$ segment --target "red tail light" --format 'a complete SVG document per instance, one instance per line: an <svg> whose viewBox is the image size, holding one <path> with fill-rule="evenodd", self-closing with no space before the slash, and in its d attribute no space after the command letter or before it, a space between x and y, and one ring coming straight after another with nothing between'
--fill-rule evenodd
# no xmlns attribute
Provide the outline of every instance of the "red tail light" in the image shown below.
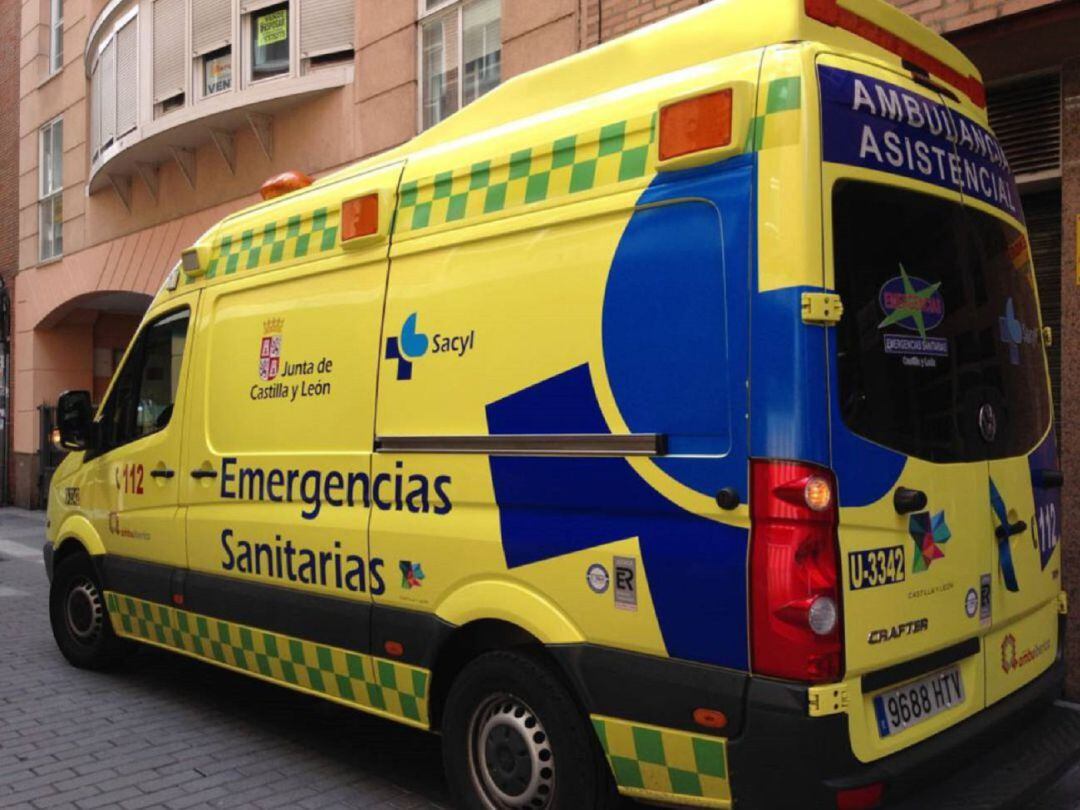
<svg viewBox="0 0 1080 810"><path fill-rule="evenodd" d="M756 674L807 682L826 682L838 680L842 673L842 637L835 480L830 471L812 465L786 461L754 460L751 467L751 552L750 575L752 667Z"/></svg>
<svg viewBox="0 0 1080 810"><path fill-rule="evenodd" d="M838 791L836 798L837 810L872 810L880 806L884 797L884 783L877 782L863 787Z"/></svg>

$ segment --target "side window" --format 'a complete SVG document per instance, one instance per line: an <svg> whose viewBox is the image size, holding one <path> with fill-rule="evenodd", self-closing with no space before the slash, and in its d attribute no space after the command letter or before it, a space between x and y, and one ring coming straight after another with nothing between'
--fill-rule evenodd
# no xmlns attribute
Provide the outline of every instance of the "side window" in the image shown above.
<svg viewBox="0 0 1080 810"><path fill-rule="evenodd" d="M150 324L142 331L119 375L102 415L103 451L113 449L162 430L169 424L175 403L190 313L186 308L163 316Z"/></svg>

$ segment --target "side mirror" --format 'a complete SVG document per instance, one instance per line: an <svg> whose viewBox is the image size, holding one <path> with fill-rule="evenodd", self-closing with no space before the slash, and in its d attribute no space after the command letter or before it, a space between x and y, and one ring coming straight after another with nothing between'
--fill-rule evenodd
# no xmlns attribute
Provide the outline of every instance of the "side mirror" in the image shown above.
<svg viewBox="0 0 1080 810"><path fill-rule="evenodd" d="M59 431L59 445L68 450L83 450L89 447L92 428L93 412L90 393L84 390L66 391L59 397L56 410L56 424Z"/></svg>

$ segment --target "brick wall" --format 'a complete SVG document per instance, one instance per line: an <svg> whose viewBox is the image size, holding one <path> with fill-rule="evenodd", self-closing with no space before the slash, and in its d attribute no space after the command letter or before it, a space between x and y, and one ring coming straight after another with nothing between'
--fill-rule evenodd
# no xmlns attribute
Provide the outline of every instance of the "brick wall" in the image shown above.
<svg viewBox="0 0 1080 810"><path fill-rule="evenodd" d="M945 33L982 24L1003 16L1019 13L1056 2L1061 0L890 0L896 6L935 30Z"/></svg>
<svg viewBox="0 0 1080 810"><path fill-rule="evenodd" d="M20 3L16 0L0 0L0 110L5 111L0 117L0 187L3 191L0 195L0 273L8 284L18 262L18 189L19 171L18 160L19 142L18 123L19 97Z"/></svg>

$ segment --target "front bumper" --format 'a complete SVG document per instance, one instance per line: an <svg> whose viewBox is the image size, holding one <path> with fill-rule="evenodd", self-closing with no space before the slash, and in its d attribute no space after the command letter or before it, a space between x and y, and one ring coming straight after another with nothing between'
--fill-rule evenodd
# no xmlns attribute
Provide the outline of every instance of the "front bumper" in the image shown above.
<svg viewBox="0 0 1080 810"><path fill-rule="evenodd" d="M885 807L1008 807L1037 789L1048 787L1052 779L1080 757L1080 714L1052 705L1064 685L1065 666L1060 656L1050 669L1030 684L965 721L921 743L872 763L860 763L851 752L845 714L812 719L806 715L806 688L751 678L744 732L728 744L732 789L737 806L752 808L836 808L836 792L882 781L885 785ZM972 804L971 786L981 786L986 794L984 804ZM1035 758L1026 768L1015 768L1014 763ZM1054 746L1038 744L1041 739L1054 739ZM1008 768L990 764L1008 762Z"/></svg>
<svg viewBox="0 0 1080 810"><path fill-rule="evenodd" d="M43 548L44 564L48 580L51 584L53 578L54 566L54 556L55 550L53 544L50 542L46 542Z"/></svg>

